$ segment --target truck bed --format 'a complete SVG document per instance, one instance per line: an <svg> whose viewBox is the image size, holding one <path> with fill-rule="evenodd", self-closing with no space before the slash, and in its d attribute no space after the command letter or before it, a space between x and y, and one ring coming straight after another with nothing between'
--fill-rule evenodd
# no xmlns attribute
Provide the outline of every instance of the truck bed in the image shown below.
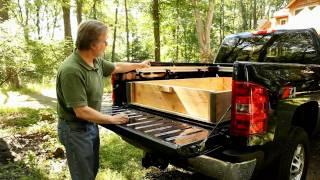
<svg viewBox="0 0 320 180"><path fill-rule="evenodd" d="M168 156L191 157L221 148L221 143L217 143L228 129L219 127L219 132L210 134L211 130L217 126L210 124L210 125L198 122L194 122L190 119L178 117L168 114L162 112L160 116L157 112L147 109L134 106L113 106L103 105L100 112L112 115L123 113L127 114L129 118L129 123L122 125L106 125L106 127L124 137L124 139L137 146L146 150L158 151L158 153ZM207 140L205 145L201 142ZM125 138L130 136L130 139ZM216 141L213 144L212 141Z"/></svg>

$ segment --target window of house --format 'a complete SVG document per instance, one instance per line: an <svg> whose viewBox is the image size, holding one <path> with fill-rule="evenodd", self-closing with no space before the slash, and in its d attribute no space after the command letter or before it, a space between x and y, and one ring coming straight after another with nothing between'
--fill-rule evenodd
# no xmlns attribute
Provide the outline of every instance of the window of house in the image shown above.
<svg viewBox="0 0 320 180"><path fill-rule="evenodd" d="M317 6L309 6L309 8L308 6L309 10L313 11L312 10Z"/></svg>
<svg viewBox="0 0 320 180"><path fill-rule="evenodd" d="M295 15L297 15L304 9L298 9L296 10L295 11Z"/></svg>
<svg viewBox="0 0 320 180"><path fill-rule="evenodd" d="M287 22L287 20L285 19L281 19L280 22L281 25L285 25Z"/></svg>

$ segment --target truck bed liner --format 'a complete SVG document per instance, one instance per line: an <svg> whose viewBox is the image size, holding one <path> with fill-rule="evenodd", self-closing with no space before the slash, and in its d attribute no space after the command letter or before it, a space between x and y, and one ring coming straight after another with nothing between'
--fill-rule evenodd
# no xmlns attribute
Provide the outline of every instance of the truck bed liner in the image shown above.
<svg viewBox="0 0 320 180"><path fill-rule="evenodd" d="M165 116L161 116L129 106L125 107L116 106L112 106L102 106L101 111L103 113L111 115L115 115L121 113L127 114L129 118L129 122L127 124L119 125L106 125L105 127L112 130L121 135L131 142L133 141L137 141L139 145L143 145L147 149L152 147L159 146L155 149L159 150L159 153L163 153L167 155L192 156L199 155L203 150L203 148L200 149L199 145L203 140L207 139L210 132L210 129L198 126L191 123L178 121L172 118Z"/></svg>

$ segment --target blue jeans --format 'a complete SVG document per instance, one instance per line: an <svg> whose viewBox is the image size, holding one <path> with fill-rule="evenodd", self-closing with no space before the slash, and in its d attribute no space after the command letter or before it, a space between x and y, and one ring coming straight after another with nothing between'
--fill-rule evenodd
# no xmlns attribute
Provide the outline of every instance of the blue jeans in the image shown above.
<svg viewBox="0 0 320 180"><path fill-rule="evenodd" d="M82 121L76 122L72 122L63 120L59 120L58 125L58 134L60 142L65 146L68 165L72 180L94 180L97 174L99 167L99 149L100 143L98 126L95 124Z"/></svg>

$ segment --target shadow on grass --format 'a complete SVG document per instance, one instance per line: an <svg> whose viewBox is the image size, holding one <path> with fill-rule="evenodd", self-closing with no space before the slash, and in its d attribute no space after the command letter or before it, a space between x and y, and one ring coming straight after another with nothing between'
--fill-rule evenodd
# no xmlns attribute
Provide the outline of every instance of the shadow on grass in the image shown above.
<svg viewBox="0 0 320 180"><path fill-rule="evenodd" d="M3 103L4 104L6 104L8 101L9 97L8 92L2 89L1 90L0 92L5 96Z"/></svg>
<svg viewBox="0 0 320 180"><path fill-rule="evenodd" d="M29 94L27 94L31 97L35 99L41 104L45 106L50 106L51 108L55 108L57 104L57 99L55 98L50 97L42 95L41 93L37 92L33 92Z"/></svg>
<svg viewBox="0 0 320 180"><path fill-rule="evenodd" d="M8 87L6 88L1 88L1 92L5 95L6 99L5 98L4 104L6 104L8 100L9 97L8 94L9 91L15 91L20 93L24 95L27 95L34 99L42 105L44 106L48 106L52 108L56 108L57 100L56 98L51 98L53 97L46 96L35 90L31 89L27 87L20 88L18 89Z"/></svg>
<svg viewBox="0 0 320 180"><path fill-rule="evenodd" d="M3 166L3 165L8 163L13 160L14 157L12 155L9 148L7 143L1 138L0 139L0 167Z"/></svg>

